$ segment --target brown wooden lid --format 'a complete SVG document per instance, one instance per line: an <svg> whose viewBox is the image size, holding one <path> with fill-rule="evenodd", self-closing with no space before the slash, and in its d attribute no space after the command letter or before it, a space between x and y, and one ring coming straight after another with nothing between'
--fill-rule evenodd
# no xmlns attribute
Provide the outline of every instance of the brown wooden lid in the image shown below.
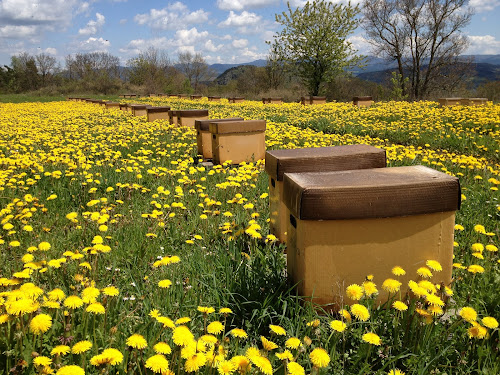
<svg viewBox="0 0 500 375"><path fill-rule="evenodd" d="M130 107L134 109L146 109L147 107L147 105L139 104L131 104Z"/></svg>
<svg viewBox="0 0 500 375"><path fill-rule="evenodd" d="M282 181L284 173L316 172L325 171L337 171L374 168L381 168L386 166L386 151L372 146L361 144L356 145L349 145L328 147L287 149L267 151L265 157L265 170L271 177L278 181Z"/></svg>
<svg viewBox="0 0 500 375"><path fill-rule="evenodd" d="M157 107L153 107L147 108L147 113L159 113L166 112L170 111L170 107L166 106L159 106Z"/></svg>
<svg viewBox="0 0 500 375"><path fill-rule="evenodd" d="M209 131L209 124L212 122L218 122L237 121L241 121L245 119L239 117L237 118L215 119L199 120L195 120L195 124L194 125L197 130L205 131Z"/></svg>
<svg viewBox="0 0 500 375"><path fill-rule="evenodd" d="M209 129L210 133L215 134L240 133L253 132L265 131L266 127L266 120L245 120L243 121L214 122L209 123Z"/></svg>
<svg viewBox="0 0 500 375"><path fill-rule="evenodd" d="M296 173L284 174L283 197L284 202L294 216L303 220L331 220L394 217L459 210L461 197L459 179L423 166L409 166L403 167L383 168L330 172Z"/></svg>
<svg viewBox="0 0 500 375"><path fill-rule="evenodd" d="M353 101L367 101L372 100L372 96L355 96L357 97L353 97Z"/></svg>
<svg viewBox="0 0 500 375"><path fill-rule="evenodd" d="M178 110L177 112L177 116L180 117L197 117L208 116L208 109L198 109L194 110Z"/></svg>

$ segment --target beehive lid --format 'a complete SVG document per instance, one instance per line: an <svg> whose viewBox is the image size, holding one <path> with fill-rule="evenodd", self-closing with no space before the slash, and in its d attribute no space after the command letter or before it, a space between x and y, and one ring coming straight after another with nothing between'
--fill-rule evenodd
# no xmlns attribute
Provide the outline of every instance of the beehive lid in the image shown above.
<svg viewBox="0 0 500 375"><path fill-rule="evenodd" d="M177 116L182 117L199 117L208 116L208 109L198 109L196 110L179 110L175 112L177 112Z"/></svg>
<svg viewBox="0 0 500 375"><path fill-rule="evenodd" d="M384 168L330 172L296 173L284 174L284 202L295 217L304 220L329 220L375 218L405 216L458 210L460 206L460 184L457 178L423 166Z"/></svg>
<svg viewBox="0 0 500 375"><path fill-rule="evenodd" d="M220 122L237 121L241 121L245 119L239 117L237 118L215 119L199 120L195 120L195 127L197 130L204 131L209 131L209 124L212 122Z"/></svg>
<svg viewBox="0 0 500 375"><path fill-rule="evenodd" d="M349 145L329 147L288 149L267 151L265 157L265 167L266 171L270 176L278 181L282 181L284 173L316 172L323 171L339 171L355 169L381 168L386 166L386 157L385 150L367 145L360 144L358 145Z"/></svg>
<svg viewBox="0 0 500 375"><path fill-rule="evenodd" d="M253 132L265 131L266 127L266 120L247 120L245 121L239 121L217 122L210 122L209 129L210 133L215 134L242 133Z"/></svg>
<svg viewBox="0 0 500 375"><path fill-rule="evenodd" d="M134 109L146 109L147 107L147 105L139 104L131 104L130 107Z"/></svg>
<svg viewBox="0 0 500 375"><path fill-rule="evenodd" d="M109 101L105 103L106 105L113 106L118 106L121 104L117 102L113 102Z"/></svg>
<svg viewBox="0 0 500 375"><path fill-rule="evenodd" d="M161 113L170 111L170 107L166 106L159 106L157 107L153 107L147 108L147 112L150 113Z"/></svg>
<svg viewBox="0 0 500 375"><path fill-rule="evenodd" d="M353 97L353 101L370 101L372 100L372 96L355 96L357 97Z"/></svg>

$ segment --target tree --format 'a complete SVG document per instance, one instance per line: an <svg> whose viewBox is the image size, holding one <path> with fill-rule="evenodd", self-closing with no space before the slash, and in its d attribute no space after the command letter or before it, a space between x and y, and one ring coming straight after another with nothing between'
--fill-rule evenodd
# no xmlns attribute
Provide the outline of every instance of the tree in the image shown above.
<svg viewBox="0 0 500 375"><path fill-rule="evenodd" d="M345 39L355 30L359 22L356 17L360 10L349 3L347 5L333 4L325 0L311 0L301 9L292 10L288 2L288 10L275 16L277 22L284 27L275 37L272 48L283 62L296 69L299 77L307 88L310 95L318 95L322 83L329 82L349 68L358 64L361 58L355 56L355 51L350 42Z"/></svg>
<svg viewBox="0 0 500 375"><path fill-rule="evenodd" d="M276 90L282 85L285 79L286 73L286 68L284 62L280 60L280 56L277 50L277 45L272 45L267 58L265 69L269 88Z"/></svg>
<svg viewBox="0 0 500 375"><path fill-rule="evenodd" d="M167 54L165 51L150 47L145 51L141 52L138 57L131 59L127 62L129 68L128 76L131 83L138 85L144 85L146 89L149 93L158 93L164 91L167 86L171 83L172 77L177 74L176 70L172 67Z"/></svg>
<svg viewBox="0 0 500 375"><path fill-rule="evenodd" d="M363 7L363 26L372 45L374 54L396 62L399 75L399 83L403 95L408 95L412 99L422 99L443 82L450 82L445 76L451 72L450 67L458 62L458 56L466 49L468 41L462 30L470 21L472 14L472 10L466 6L468 0L367 0ZM405 84L405 79L409 77L408 89Z"/></svg>
<svg viewBox="0 0 500 375"><path fill-rule="evenodd" d="M183 53L179 53L178 61L178 65L181 72L186 75L187 79L189 79L191 86L197 92L199 84L203 81L207 81L214 78L215 74L209 67L201 53L193 54L189 52L185 52Z"/></svg>
<svg viewBox="0 0 500 375"><path fill-rule="evenodd" d="M55 74L57 67L57 62L55 57L49 55L44 53L37 54L35 57L37 69L41 76L41 80L42 86L45 86L48 82L53 74Z"/></svg>
<svg viewBox="0 0 500 375"><path fill-rule="evenodd" d="M11 82L12 89L17 92L24 92L32 90L35 90L39 88L40 79L34 57L25 52L15 56L11 56L11 64L13 71L14 78Z"/></svg>
<svg viewBox="0 0 500 375"><path fill-rule="evenodd" d="M95 91L106 94L114 90L119 86L118 83L120 76L119 64L120 62L119 58L108 53L102 52L93 52L91 53L77 53L74 57L70 55L66 57L66 67L70 79L79 80L82 82L85 89Z"/></svg>

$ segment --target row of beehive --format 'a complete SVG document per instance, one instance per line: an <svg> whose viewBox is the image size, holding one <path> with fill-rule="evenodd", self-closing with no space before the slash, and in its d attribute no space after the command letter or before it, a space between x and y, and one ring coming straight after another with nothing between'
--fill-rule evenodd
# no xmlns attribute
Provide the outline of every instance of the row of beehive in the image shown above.
<svg viewBox="0 0 500 375"><path fill-rule="evenodd" d="M369 273L379 281L392 276L390 270L395 264L403 267L408 273L399 279L404 285L428 259L438 260L443 270L433 282L443 282L446 286L451 280L455 210L460 206L460 190L458 179L432 169L420 166L386 168L385 151L366 145L358 145L265 151L265 121L244 121L240 118L209 120L207 110L205 118L193 120L197 131L198 153L207 159L212 158L216 164L230 160L236 162L262 159L265 154L266 170L269 175L269 187L270 231L281 241L287 244L287 270L292 283L296 284L300 295L312 296L314 303L342 305L353 301L346 300L345 289L348 285L362 282ZM156 107L159 113L169 113L168 107ZM382 290L379 297L380 303L388 297ZM137 107L130 105L130 109L145 110ZM145 109L153 112L155 107Z"/></svg>
<svg viewBox="0 0 500 375"><path fill-rule="evenodd" d="M198 152L204 159L211 160L218 165L228 162L236 164L264 159L265 153L265 138L266 120L246 120L242 118L226 119L208 119L208 109L184 110L173 110L169 107L156 107L148 105L111 102L99 100L85 99L85 101L103 106L107 108L114 108L129 112L136 116L147 116L148 121L154 121L160 119L168 120L172 125L187 127L196 127Z"/></svg>
<svg viewBox="0 0 500 375"><path fill-rule="evenodd" d="M465 105L483 105L487 104L488 99L486 98L439 98L438 101L439 102L441 106L446 106Z"/></svg>

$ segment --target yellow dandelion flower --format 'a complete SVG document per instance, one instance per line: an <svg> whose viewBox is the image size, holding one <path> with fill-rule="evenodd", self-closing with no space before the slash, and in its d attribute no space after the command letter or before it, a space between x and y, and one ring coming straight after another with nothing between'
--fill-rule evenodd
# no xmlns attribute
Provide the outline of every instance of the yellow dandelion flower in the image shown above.
<svg viewBox="0 0 500 375"><path fill-rule="evenodd" d="M126 340L126 344L131 347L137 349L141 350L146 348L147 346L147 342L143 336L139 334L133 334Z"/></svg>
<svg viewBox="0 0 500 375"><path fill-rule="evenodd" d="M237 328L235 328L231 330L230 333L233 337L239 338L243 338L243 339L247 338L248 335L247 334L243 329Z"/></svg>
<svg viewBox="0 0 500 375"><path fill-rule="evenodd" d="M194 336L189 329L185 326L180 326L175 328L174 327L172 338L175 344L179 346L185 346L187 345L194 340Z"/></svg>
<svg viewBox="0 0 500 375"><path fill-rule="evenodd" d="M85 311L86 311L92 314L99 315L105 314L105 309L104 307L101 303L97 302L96 302L89 305L88 305Z"/></svg>
<svg viewBox="0 0 500 375"><path fill-rule="evenodd" d="M491 329L496 329L499 325L498 321L494 318L492 317L485 317L481 320L484 326Z"/></svg>
<svg viewBox="0 0 500 375"><path fill-rule="evenodd" d="M409 308L408 307L404 302L400 301L394 301L392 305L393 308L399 311L405 311Z"/></svg>
<svg viewBox="0 0 500 375"><path fill-rule="evenodd" d="M46 251L50 250L51 246L50 243L46 242L42 242L38 245L38 249L41 251Z"/></svg>
<svg viewBox="0 0 500 375"><path fill-rule="evenodd" d="M221 322L217 321L213 321L215 322L211 322L207 327L207 332L211 334L219 334L224 331L224 326Z"/></svg>
<svg viewBox="0 0 500 375"><path fill-rule="evenodd" d="M210 307L198 306L197 310L202 313L205 314L210 314L214 312L215 310L214 308Z"/></svg>
<svg viewBox="0 0 500 375"><path fill-rule="evenodd" d="M385 280L382 285L382 288L390 293L395 293L399 291L402 284L402 283L397 280L389 278Z"/></svg>
<svg viewBox="0 0 500 375"><path fill-rule="evenodd" d="M333 330L338 332L342 332L346 329L347 325L343 322L338 320L334 320L330 322L330 326Z"/></svg>
<svg viewBox="0 0 500 375"><path fill-rule="evenodd" d="M473 273L484 273L485 269L482 266L473 264L474 265L470 265L467 269L468 272Z"/></svg>
<svg viewBox="0 0 500 375"><path fill-rule="evenodd" d="M371 281L366 281L362 283L364 294L369 297L378 293L378 290L375 283Z"/></svg>
<svg viewBox="0 0 500 375"><path fill-rule="evenodd" d="M169 288L172 284L173 283L169 280L167 279L163 279L165 280L162 280L158 282L158 286L161 288Z"/></svg>
<svg viewBox="0 0 500 375"><path fill-rule="evenodd" d="M232 310L229 308L221 308L219 311L220 314L225 314L223 315L232 314Z"/></svg>
<svg viewBox="0 0 500 375"><path fill-rule="evenodd" d="M306 324L308 327L312 327L315 328L319 327L320 323L319 319L314 319L316 320L311 321Z"/></svg>
<svg viewBox="0 0 500 375"><path fill-rule="evenodd" d="M71 295L66 298L63 303L64 306L70 309L74 309L78 308L82 306L84 302L83 301L81 298L75 295Z"/></svg>
<svg viewBox="0 0 500 375"><path fill-rule="evenodd" d="M87 340L83 340L76 343L75 343L71 349L71 352L74 354L81 354L86 352L92 348L92 344L91 342Z"/></svg>
<svg viewBox="0 0 500 375"><path fill-rule="evenodd" d="M189 317L182 317L178 319L175 322L176 325L183 325L192 321L191 320Z"/></svg>
<svg viewBox="0 0 500 375"><path fill-rule="evenodd" d="M269 325L270 331L275 334L281 336L287 335L285 329L280 326L276 325Z"/></svg>
<svg viewBox="0 0 500 375"><path fill-rule="evenodd" d="M477 313L473 308L469 307L464 307L460 310L459 314L462 318L468 322L475 322L477 318Z"/></svg>
<svg viewBox="0 0 500 375"><path fill-rule="evenodd" d="M475 252L483 252L484 250L484 245L480 243L475 243L471 245L471 250Z"/></svg>
<svg viewBox="0 0 500 375"><path fill-rule="evenodd" d="M85 375L85 373L84 369L79 366L75 365L65 365L67 366L62 366L56 373L56 375Z"/></svg>
<svg viewBox="0 0 500 375"><path fill-rule="evenodd" d="M484 327L476 323L471 327L468 330L468 334L470 338L480 339L484 339L487 335L487 329Z"/></svg>
<svg viewBox="0 0 500 375"><path fill-rule="evenodd" d="M370 332L368 332L362 336L362 340L368 343L379 346L382 343L380 338L377 334Z"/></svg>
<svg viewBox="0 0 500 375"><path fill-rule="evenodd" d="M417 269L417 274L422 277L425 278L431 278L433 276L431 271L426 267L421 267Z"/></svg>
<svg viewBox="0 0 500 375"><path fill-rule="evenodd" d="M343 309L342 308L339 312L340 315L345 321L350 322L351 322L352 318L350 314L347 310Z"/></svg>
<svg viewBox="0 0 500 375"><path fill-rule="evenodd" d="M172 350L170 346L167 343L163 342L157 342L159 343L155 344L153 348L156 353L161 354L167 354L165 355L171 354Z"/></svg>
<svg viewBox="0 0 500 375"><path fill-rule="evenodd" d="M305 375L305 371L303 367L299 364L295 362L290 362L287 364L287 368L289 375Z"/></svg>
<svg viewBox="0 0 500 375"><path fill-rule="evenodd" d="M426 264L431 270L439 272L440 271L442 271L442 267L440 263L438 261L434 260L428 260L427 259Z"/></svg>
<svg viewBox="0 0 500 375"><path fill-rule="evenodd" d="M185 370L188 372L195 372L205 365L206 361L206 357L205 354L201 353L196 353L196 354L186 359L185 366Z"/></svg>
<svg viewBox="0 0 500 375"><path fill-rule="evenodd" d="M363 296L363 289L360 285L356 284L350 284L346 289L346 296L352 300L356 301L360 300Z"/></svg>
<svg viewBox="0 0 500 375"><path fill-rule="evenodd" d="M275 343L267 339L263 336L261 336L261 340L264 350L269 351L273 350L274 349L278 348L278 345Z"/></svg>
<svg viewBox="0 0 500 375"><path fill-rule="evenodd" d="M399 266L396 266L392 268L391 272L396 276L402 276L406 274L406 272L403 268Z"/></svg>
<svg viewBox="0 0 500 375"><path fill-rule="evenodd" d="M254 365L265 375L271 375L273 374L273 370L272 366L270 362L267 358L260 356L254 356L251 360Z"/></svg>
<svg viewBox="0 0 500 375"><path fill-rule="evenodd" d="M167 371L168 370L168 366L169 364L167 359L161 354L156 354L146 360L145 367L149 369L155 373L163 373Z"/></svg>
<svg viewBox="0 0 500 375"><path fill-rule="evenodd" d="M327 350L325 350L321 348L315 348L310 354L309 356L311 361L315 367L320 368L322 368L327 367L330 361L330 357L326 351Z"/></svg>
<svg viewBox="0 0 500 375"><path fill-rule="evenodd" d="M388 375L404 375L406 374L402 371L398 369L392 369L394 370L390 370L387 374Z"/></svg>
<svg viewBox="0 0 500 375"><path fill-rule="evenodd" d="M52 361L49 357L43 356L38 356L33 359L33 363L37 366L43 366L43 367L51 365Z"/></svg>
<svg viewBox="0 0 500 375"><path fill-rule="evenodd" d="M46 314L39 314L33 318L30 322L29 325L31 332L32 332L37 335L37 334L41 334L46 332L51 328L52 324L52 317Z"/></svg>
<svg viewBox="0 0 500 375"><path fill-rule="evenodd" d="M297 349L301 344L301 340L295 337L292 337L285 341L285 347L291 349Z"/></svg>
<svg viewBox="0 0 500 375"><path fill-rule="evenodd" d="M68 354L70 351L70 347L66 345L58 345L53 348L50 353L53 356L62 356Z"/></svg>
<svg viewBox="0 0 500 375"><path fill-rule="evenodd" d="M486 234L486 231L484 226L479 224L478 224L474 226L474 231L481 234Z"/></svg>
<svg viewBox="0 0 500 375"><path fill-rule="evenodd" d="M244 374L250 371L251 367L251 363L249 359L247 357L239 355L232 358L231 360L235 365L240 374Z"/></svg>
<svg viewBox="0 0 500 375"><path fill-rule="evenodd" d="M367 321L369 319L370 315L368 310L365 306L358 304L354 304L349 308L351 309L351 313L356 317L356 319L363 321Z"/></svg>
<svg viewBox="0 0 500 375"><path fill-rule="evenodd" d="M119 289L114 286L109 286L102 289L102 293L107 296L117 296L119 293Z"/></svg>

